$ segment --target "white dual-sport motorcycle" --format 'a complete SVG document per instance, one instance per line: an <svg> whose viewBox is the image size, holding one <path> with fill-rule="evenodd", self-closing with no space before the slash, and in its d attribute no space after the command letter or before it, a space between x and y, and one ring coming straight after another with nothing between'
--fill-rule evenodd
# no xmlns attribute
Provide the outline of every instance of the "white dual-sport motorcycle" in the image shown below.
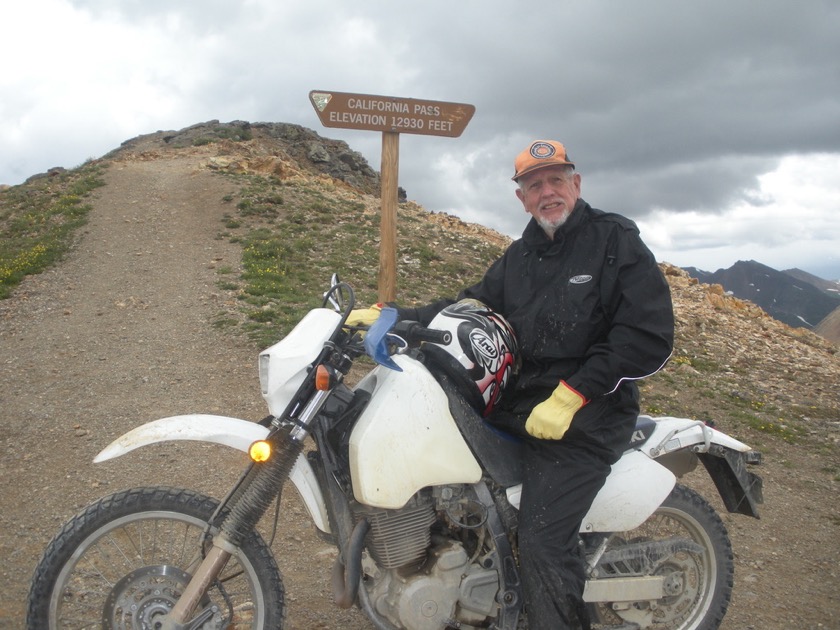
<svg viewBox="0 0 840 630"><path fill-rule="evenodd" d="M125 490L98 500L71 519L52 540L34 574L28 601L27 628L34 630L99 627L121 629L282 629L285 612L284 586L275 559L256 526L276 501L275 528L281 490L290 479L318 531L340 550L332 575L336 606L359 606L376 629L516 629L525 627L516 550L519 442L488 426L451 380L426 361L428 344L451 344L451 333L397 320L389 308L367 332L344 324L355 303L351 287L334 279L322 306L309 312L285 338L259 355L260 384L271 415L260 422L200 413L171 417L144 424L115 440L96 457L97 462L114 459L142 446L175 439L211 442L248 452L252 460L228 495L220 501L185 489L150 487ZM761 478L746 470L761 457L746 445L697 420L640 416L633 438L583 521L580 532L588 569L585 597L597 628L717 629L726 611L733 585L733 556L726 528L705 498L675 481L702 461L729 511L757 517L756 504L761 502ZM379 363L351 389L342 381L355 360L367 354Z"/></svg>

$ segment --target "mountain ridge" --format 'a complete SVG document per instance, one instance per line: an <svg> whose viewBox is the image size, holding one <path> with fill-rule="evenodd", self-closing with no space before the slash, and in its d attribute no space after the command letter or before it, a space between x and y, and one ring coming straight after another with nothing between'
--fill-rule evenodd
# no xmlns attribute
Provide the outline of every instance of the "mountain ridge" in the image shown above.
<svg viewBox="0 0 840 630"><path fill-rule="evenodd" d="M823 278L811 273L798 268L793 268L782 270L782 272L794 278L808 283L818 288L832 296L836 296L840 295L840 280L832 280Z"/></svg>
<svg viewBox="0 0 840 630"><path fill-rule="evenodd" d="M823 330L819 325L840 305L840 290L833 292L829 290L832 286L840 286L799 270L779 271L753 260L737 262L727 269L720 269L711 273L692 267L685 268L688 274L706 284L719 284L728 292L735 296L752 302L763 309L771 316L793 327ZM830 338L836 343L840 338Z"/></svg>

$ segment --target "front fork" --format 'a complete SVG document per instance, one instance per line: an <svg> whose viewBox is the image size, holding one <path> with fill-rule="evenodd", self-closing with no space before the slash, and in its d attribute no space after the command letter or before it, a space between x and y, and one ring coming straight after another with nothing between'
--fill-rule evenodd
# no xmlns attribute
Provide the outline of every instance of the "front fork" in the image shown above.
<svg viewBox="0 0 840 630"><path fill-rule="evenodd" d="M267 461L255 464L243 480L243 484L232 498L229 511L221 524L219 534L214 537L212 546L196 570L175 606L162 621L161 630L185 630L193 627L193 622L201 623L201 619L192 617L196 608L206 592L217 579L228 561L254 529L275 498L279 496L295 462L303 447L303 441L294 435L301 427L291 424L280 427L265 439L271 443L272 453Z"/></svg>
<svg viewBox="0 0 840 630"><path fill-rule="evenodd" d="M193 620L192 615L207 590L215 582L228 561L254 529L275 498L280 496L282 488L303 448L304 441L311 427L333 388L313 389L311 397L300 407L292 402L282 416L290 420L276 418L271 422L272 430L265 439L271 446L271 454L266 461L254 464L228 502L230 510L221 523L219 535L215 536L211 548L193 575L189 583L171 611L161 621L160 630L188 630L203 624L203 613ZM341 381L341 376L333 373L336 379L330 379L333 386ZM310 377L314 384L314 369Z"/></svg>

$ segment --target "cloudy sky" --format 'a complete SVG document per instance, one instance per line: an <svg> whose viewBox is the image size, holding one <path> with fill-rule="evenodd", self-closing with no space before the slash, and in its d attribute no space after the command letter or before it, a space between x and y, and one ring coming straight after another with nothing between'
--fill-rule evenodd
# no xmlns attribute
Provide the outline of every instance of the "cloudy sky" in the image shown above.
<svg viewBox="0 0 840 630"><path fill-rule="evenodd" d="M30 0L4 5L0 60L0 183L16 184L53 166L73 167L106 153L133 136L214 119L297 123L346 142L380 168L381 134L322 127L307 97L310 90L340 91L474 104L477 112L459 139L400 134L400 183L410 198L432 211L446 211L516 237L528 219L516 198L511 180L513 157L533 139L562 140L583 178L583 195L592 205L631 217L658 259L712 271L750 258L778 269L797 267L831 280L840 278L840 4L835 0L584 1L539 0L523 3L476 0L405 2L394 0L225 0Z"/></svg>

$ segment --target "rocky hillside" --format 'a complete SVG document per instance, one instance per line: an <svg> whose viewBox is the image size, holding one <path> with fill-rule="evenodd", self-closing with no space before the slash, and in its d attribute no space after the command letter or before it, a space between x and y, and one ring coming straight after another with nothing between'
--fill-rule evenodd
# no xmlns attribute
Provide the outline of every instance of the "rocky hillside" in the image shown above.
<svg viewBox="0 0 840 630"><path fill-rule="evenodd" d="M838 345L840 345L840 306L839 306L826 317L814 328L814 332L824 338L829 340Z"/></svg>
<svg viewBox="0 0 840 630"><path fill-rule="evenodd" d="M288 123L251 123L243 121L224 123L215 120L197 124L177 131L160 131L127 140L117 149L106 155L103 159L122 159L143 154L147 159L171 150L187 150L211 144L218 147L219 156L208 166L232 172L254 172L286 179L299 171L313 175L326 175L343 182L364 193L379 194L379 174L371 168L361 154L353 150L344 142L323 137L308 128Z"/></svg>
<svg viewBox="0 0 840 630"><path fill-rule="evenodd" d="M659 411L716 420L729 431L751 433L758 431L773 434L792 442L812 439L835 447L840 439L840 402L836 385L840 382L840 358L833 343L803 328L793 328L773 318L753 303L728 295L722 286L701 283L679 268L664 263L663 268L670 283L677 319L677 339L673 358L666 370L646 384L648 405Z"/></svg>
<svg viewBox="0 0 840 630"><path fill-rule="evenodd" d="M342 141L328 139L307 128L289 124L209 121L176 131L160 131L130 139L98 161L104 165L200 155L202 167L231 177L231 218L222 236L244 243L249 232L263 230L286 235L284 241L304 243L297 251L284 251L285 265L309 272L321 265L320 276L336 269L359 286L364 300L375 297L378 238L379 177L362 156ZM793 328L773 318L753 302L733 297L719 284L702 283L674 265L661 264L671 286L677 317L677 340L673 359L663 372L643 384L648 412L711 418L734 432L771 434L788 441L816 440L836 446L840 433L840 401L837 394L840 372L837 346L804 328ZM399 299L404 302L422 302L441 295L452 295L458 288L474 281L511 240L499 233L443 213L431 213L411 202L399 205ZM302 292L315 291L321 279L313 280L304 273L296 276L284 305L262 301L257 308L263 314L286 309ZM224 281L230 320L245 324L256 316L243 308L243 284ZM353 255L330 259L314 252L330 250L312 239L350 246Z"/></svg>

